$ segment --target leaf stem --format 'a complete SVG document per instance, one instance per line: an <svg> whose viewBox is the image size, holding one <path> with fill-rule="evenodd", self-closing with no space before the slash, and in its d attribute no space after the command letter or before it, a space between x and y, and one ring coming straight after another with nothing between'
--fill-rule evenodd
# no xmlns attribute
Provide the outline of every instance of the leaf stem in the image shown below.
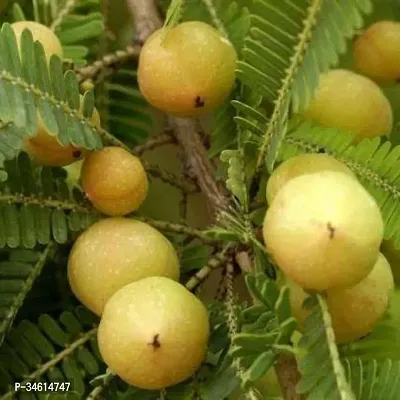
<svg viewBox="0 0 400 400"><path fill-rule="evenodd" d="M104 70L110 68L115 68L118 64L118 66L127 61L138 58L141 48L137 45L129 45L124 49L120 50L104 55L101 59L97 60L90 65L79 69L76 71L80 84L84 81L89 79L93 79Z"/></svg>
<svg viewBox="0 0 400 400"><path fill-rule="evenodd" d="M85 334L62 351L58 353L55 357L39 367L36 371L32 373L25 379L21 383L22 386L29 382L35 381L35 380L43 375L52 368L64 359L74 353L76 349L82 346L97 334L97 327L85 333ZM16 391L12 390L0 398L0 400L12 399L15 392Z"/></svg>
<svg viewBox="0 0 400 400"><path fill-rule="evenodd" d="M61 25L64 19L74 8L78 0L68 0L65 5L64 7L59 13L57 17L53 22L50 27L52 31L56 31L54 30L60 25Z"/></svg>
<svg viewBox="0 0 400 400"><path fill-rule="evenodd" d="M11 324L18 310L23 303L26 296L32 287L36 279L40 274L48 258L55 246L53 242L50 242L42 253L39 259L33 267L29 275L26 279L19 292L17 296L16 295L13 302L8 308L8 312L5 317L2 321L0 325L0 346L1 344L5 333Z"/></svg>
<svg viewBox="0 0 400 400"><path fill-rule="evenodd" d="M208 12L211 17L212 21L215 26L220 32L224 37L229 38L229 35L226 29L224 24L218 16L213 0L201 0L204 4L207 9Z"/></svg>

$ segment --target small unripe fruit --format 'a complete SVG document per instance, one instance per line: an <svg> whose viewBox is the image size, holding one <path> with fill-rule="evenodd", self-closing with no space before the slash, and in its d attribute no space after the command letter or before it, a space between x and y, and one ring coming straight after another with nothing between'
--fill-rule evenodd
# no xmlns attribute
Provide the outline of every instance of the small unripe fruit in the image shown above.
<svg viewBox="0 0 400 400"><path fill-rule="evenodd" d="M64 146L59 142L56 136L51 134L47 129L39 113L38 114L38 131L34 136L25 138L24 141L24 150L38 163L47 166L60 167L68 165L82 158L87 153L85 149L78 148L72 145ZM95 108L92 115L89 120L95 127L100 128L100 116Z"/></svg>
<svg viewBox="0 0 400 400"><path fill-rule="evenodd" d="M120 288L135 281L151 276L165 276L174 280L179 280L179 261L175 250L171 243L158 231L144 222L122 218L108 218L95 223L79 236L70 253L68 265L68 277L71 288L76 297L89 309L100 316L108 299Z"/></svg>
<svg viewBox="0 0 400 400"><path fill-rule="evenodd" d="M274 171L268 181L266 193L268 204L272 204L272 202L279 190L290 180L298 176L324 171L332 171L341 172L353 177L356 178L352 171L344 164L333 157L326 154L300 154L285 161Z"/></svg>
<svg viewBox="0 0 400 400"><path fill-rule="evenodd" d="M98 334L98 340L100 352L106 364L113 371L125 381L130 384L143 389L157 390L178 384L193 375L203 361L206 351L209 334L209 325L207 311L201 301L184 287L178 283L169 279L160 277L151 277L131 284L121 289L110 299L105 308L100 324Z"/></svg>
<svg viewBox="0 0 400 400"><path fill-rule="evenodd" d="M386 240L382 242L381 250L384 255L387 259L391 267L395 282L400 284L400 249L396 248L394 240L390 240Z"/></svg>
<svg viewBox="0 0 400 400"><path fill-rule="evenodd" d="M263 236L268 251L285 274L303 287L312 290L321 291L336 287L347 287L357 283L368 275L377 259L383 235L383 222L379 207L371 195L351 176L339 172L326 171L300 176L292 179L280 190L266 214L263 229Z"/></svg>
<svg viewBox="0 0 400 400"><path fill-rule="evenodd" d="M101 150L92 153L84 160L81 171L81 180L82 186L87 196L97 209L106 214L112 216L120 216L125 215L138 209L147 196L148 190L148 181L146 173L140 160L126 150L118 147L106 147Z"/></svg>
<svg viewBox="0 0 400 400"><path fill-rule="evenodd" d="M328 309L330 313L337 343L346 343L359 338L371 332L377 324L387 309L394 287L393 277L389 264L383 255L380 254L370 274L356 285L345 289L331 289L326 291ZM303 325L305 318L311 311L303 308L303 303L307 295L300 286L289 280L290 294L290 300L293 314L298 320L301 326Z"/></svg>
<svg viewBox="0 0 400 400"><path fill-rule="evenodd" d="M276 400L281 399L282 391L273 365L264 376L254 383L252 387L263 396L262 399L267 400ZM234 393L229 396L229 400L245 400L246 396L244 392L239 387Z"/></svg>
<svg viewBox="0 0 400 400"><path fill-rule="evenodd" d="M51 29L46 26L34 21L20 21L12 24L11 26L15 34L17 41L19 49L20 47L20 41L23 31L26 29L30 30L34 41L39 41L43 46L45 54L48 60L48 62L53 54L58 55L61 59L63 56L63 49L60 41Z"/></svg>
<svg viewBox="0 0 400 400"><path fill-rule="evenodd" d="M237 55L235 50L230 42L219 34L217 30L207 24L197 21L183 22L169 31L165 37L165 30L158 30L147 40L141 52L138 71L138 80L141 92L150 103L165 112L179 116L190 117L195 117L208 112L224 102L234 86Z"/></svg>
<svg viewBox="0 0 400 400"><path fill-rule="evenodd" d="M312 120L321 126L333 128L338 128L354 133L356 141L390 134L392 130L393 118L391 105L380 88L373 81L368 78L347 70L341 69L336 69L320 75L320 79L319 86L304 115L306 119Z"/></svg>
<svg viewBox="0 0 400 400"><path fill-rule="evenodd" d="M353 49L353 56L356 68L361 73L371 78L382 82L387 81L396 80L400 78L400 22L383 20L375 23L363 32L355 41Z"/></svg>

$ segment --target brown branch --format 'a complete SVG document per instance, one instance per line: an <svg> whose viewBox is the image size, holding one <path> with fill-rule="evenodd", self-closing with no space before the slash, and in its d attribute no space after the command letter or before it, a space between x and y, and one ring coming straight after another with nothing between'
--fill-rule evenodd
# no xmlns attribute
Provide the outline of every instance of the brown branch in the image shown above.
<svg viewBox="0 0 400 400"><path fill-rule="evenodd" d="M137 45L128 45L125 49L114 52L106 55L92 64L88 66L81 68L76 71L78 79L81 84L84 80L93 79L104 70L106 69L115 67L126 61L137 58L139 56L141 47Z"/></svg>
<svg viewBox="0 0 400 400"><path fill-rule="evenodd" d="M176 117L169 117L169 125L172 129L178 142L184 151L191 171L196 177L200 188L207 199L212 214L215 215L221 208L226 208L229 202L222 192L222 188L218 186L215 181L213 168L199 134L195 120L175 118ZM159 16L157 8L154 1L150 0L127 0L128 5L137 31L137 43L142 43L156 30L162 27L162 21Z"/></svg>
<svg viewBox="0 0 400 400"><path fill-rule="evenodd" d="M206 197L215 218L218 214L218 211L225 208L230 203L224 191L216 182L213 167L207 156L206 150L197 131L195 120L189 120L170 117L168 121L175 134L176 138L186 155L191 171L196 177L200 188ZM143 44L150 34L162 26L162 21L160 17L154 0L127 0L128 7L132 15L137 34L137 38L136 43ZM285 400L302 400L302 397L296 393L296 385L299 379L299 372L297 366L296 359L292 356L281 355L278 358L276 370L279 376L279 379Z"/></svg>
<svg viewBox="0 0 400 400"><path fill-rule="evenodd" d="M156 148L167 144L171 144L174 143L174 139L172 136L171 132L167 131L155 137L150 139L144 143L135 147L134 146L133 152L139 156L148 151L150 151Z"/></svg>

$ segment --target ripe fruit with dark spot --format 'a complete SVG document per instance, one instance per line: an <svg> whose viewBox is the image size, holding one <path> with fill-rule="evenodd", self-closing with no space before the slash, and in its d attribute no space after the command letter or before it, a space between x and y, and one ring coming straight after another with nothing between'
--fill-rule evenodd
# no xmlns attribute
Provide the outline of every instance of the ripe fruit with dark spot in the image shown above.
<svg viewBox="0 0 400 400"><path fill-rule="evenodd" d="M369 275L357 284L345 289L330 289L326 291L328 309L330 313L337 343L346 343L359 338L371 332L386 311L394 288L393 276L389 264L383 255L380 253L378 259ZM303 303L307 296L303 289L297 284L289 280L290 294L290 300L293 314L302 326L306 317L311 311L302 307Z"/></svg>
<svg viewBox="0 0 400 400"><path fill-rule="evenodd" d="M97 209L106 214L112 216L122 216L134 211L140 206L147 196L148 188L148 182L146 172L140 160L126 150L118 147L106 147L101 150L92 153L84 160L81 171L81 180L82 186L87 196Z"/></svg>
<svg viewBox="0 0 400 400"><path fill-rule="evenodd" d="M190 117L195 117L208 112L223 103L233 88L235 77L235 70L237 58L236 52L232 44L209 25L198 21L183 22L169 31L165 37L165 30L158 30L147 40L141 52L138 73L138 80L142 94L151 104L165 112L179 116Z"/></svg>
<svg viewBox="0 0 400 400"><path fill-rule="evenodd" d="M350 71L342 69L335 69L321 75L319 85L314 97L304 114L305 118L315 121L319 125L332 128L340 128L355 134L355 140L359 141L366 138L371 138L379 136L389 135L392 130L393 118L391 105L378 85L368 78Z"/></svg>
<svg viewBox="0 0 400 400"><path fill-rule="evenodd" d="M400 78L400 23L396 21L382 20L373 24L360 35L356 40L353 47L353 56L356 68L361 73L373 79L384 82L396 80Z"/></svg>
<svg viewBox="0 0 400 400"><path fill-rule="evenodd" d="M209 334L209 326L207 310L200 300L179 283L163 277L150 277L126 286L115 293L106 305L100 324L98 334L98 340L100 352L104 360L111 370L128 383L142 389L157 390L177 384L192 376L199 367L205 356Z"/></svg>
<svg viewBox="0 0 400 400"><path fill-rule="evenodd" d="M303 175L292 179L280 190L266 214L263 229L263 236L268 251L285 274L303 287L312 290L322 291L330 288L351 286L357 283L368 275L377 259L383 235L383 223L379 207L371 195L351 176L338 172L324 171L318 173Z"/></svg>
<svg viewBox="0 0 400 400"><path fill-rule="evenodd" d="M290 158L278 166L274 171L268 181L266 194L268 203L271 204L276 195L279 191L287 182L296 177L302 175L324 171L332 171L341 172L353 177L356 178L352 171L344 164L333 157L326 154L301 154Z"/></svg>
<svg viewBox="0 0 400 400"><path fill-rule="evenodd" d="M51 29L46 26L34 21L20 21L12 24L11 26L13 30L17 40L18 45L20 48L20 39L24 30L27 29L31 31L32 35L34 41L39 41L43 46L48 62L53 54L58 55L61 59L63 56L63 49L60 41Z"/></svg>
<svg viewBox="0 0 400 400"><path fill-rule="evenodd" d="M85 149L80 149L72 145L64 146L58 141L57 137L53 135L49 132L38 112L38 122L39 126L38 131L34 136L25 138L24 141L24 149L35 161L42 165L49 166L66 166L82 158L87 152ZM100 128L100 117L96 109L89 120L95 127Z"/></svg>
<svg viewBox="0 0 400 400"><path fill-rule="evenodd" d="M158 231L146 223L127 218L108 218L100 221L89 227L75 242L69 257L68 268L68 277L71 288L77 298L89 309L98 315L101 314L108 299L120 288L135 281L151 276L165 276L174 280L179 280L179 261L175 250L171 243Z"/></svg>

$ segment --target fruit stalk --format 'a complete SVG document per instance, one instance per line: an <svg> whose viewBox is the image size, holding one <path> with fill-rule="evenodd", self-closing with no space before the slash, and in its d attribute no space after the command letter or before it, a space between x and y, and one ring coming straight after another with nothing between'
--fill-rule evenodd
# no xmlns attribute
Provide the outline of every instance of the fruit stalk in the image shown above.
<svg viewBox="0 0 400 400"><path fill-rule="evenodd" d="M221 187L215 181L213 168L211 163L207 156L206 150L197 131L196 122L194 121L171 117L168 122L173 130L176 138L186 155L189 164L193 173L196 177L201 190L206 197L214 216L217 216L219 210L223 209L228 205L229 201ZM154 1L148 0L127 0L127 4L134 23L136 43L143 43L149 35L162 26L162 21L159 15ZM299 373L296 361L294 357L286 356L279 356L276 371L286 400L302 400L301 396L296 394L295 387L299 379ZM284 369L280 367L283 363Z"/></svg>

